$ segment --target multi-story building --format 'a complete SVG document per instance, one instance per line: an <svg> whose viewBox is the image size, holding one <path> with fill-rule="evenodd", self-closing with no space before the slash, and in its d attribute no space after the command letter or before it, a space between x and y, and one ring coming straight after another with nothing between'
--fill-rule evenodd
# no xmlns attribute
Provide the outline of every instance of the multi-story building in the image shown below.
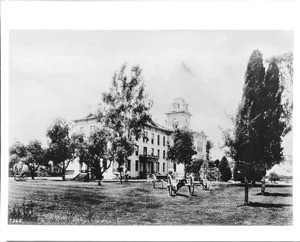
<svg viewBox="0 0 300 242"><path fill-rule="evenodd" d="M166 127L164 127L151 120L146 125L142 136L137 140L135 140L136 147L134 153L129 158L127 164L125 164L125 168L130 177L145 177L154 172L160 174L167 174L170 169L177 171L179 173L183 173L183 166L173 164L173 162L167 159L168 143L172 144L172 130L177 127L190 130L190 119L191 115L188 109L188 104L181 98L179 98L174 100L167 114ZM74 125L73 132L81 132L88 136L92 132L94 131L95 127L100 126L93 114L89 114L87 117L74 120ZM203 131L201 133L193 131L194 137L194 145L196 148L197 152L196 156L200 158L204 158L206 140L206 136ZM104 179L109 178L111 179L116 177L120 174L117 170L118 164L114 163L111 167L104 175ZM86 166L80 166L78 162L74 161L68 169L68 174L75 174L86 169Z"/></svg>
<svg viewBox="0 0 300 242"><path fill-rule="evenodd" d="M189 130L193 132L194 140L194 146L196 149L197 153L194 157L204 159L205 157L205 149L206 141L207 137L203 131L199 132L191 130L190 123L191 113L189 112L188 105L183 98L176 98L172 103L167 113L165 114L167 115L166 126L170 129L178 128L185 129ZM176 165L172 163L169 164L172 165L168 168L173 168L177 173L182 174L184 173L184 167L182 164Z"/></svg>

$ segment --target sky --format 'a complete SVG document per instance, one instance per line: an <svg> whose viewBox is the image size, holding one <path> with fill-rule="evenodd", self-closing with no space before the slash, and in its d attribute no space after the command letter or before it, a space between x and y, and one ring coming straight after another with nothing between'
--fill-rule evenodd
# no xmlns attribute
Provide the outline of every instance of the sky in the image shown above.
<svg viewBox="0 0 300 242"><path fill-rule="evenodd" d="M117 30L11 30L10 36L9 123L9 141L10 145L16 141L27 143L33 139L39 139L46 145L46 129L55 117L62 117L69 121L87 116L91 104L93 112L100 101L102 93L108 90L113 74L125 62L130 66L139 64L143 71L143 77L147 91L154 104L151 111L153 119L164 126L166 118L166 113L174 98L181 97L188 103L191 114L191 128L196 131L204 131L210 140L214 142L213 158L221 158L222 153L217 148L223 144L221 130L230 127L229 116L234 115L241 99L245 73L248 60L253 50L258 49L262 52L264 59L293 50L293 31L245 31L239 30L229 31L203 30L165 31L161 30L157 31L143 30L139 31ZM285 154L292 154L292 133L285 138L283 145Z"/></svg>

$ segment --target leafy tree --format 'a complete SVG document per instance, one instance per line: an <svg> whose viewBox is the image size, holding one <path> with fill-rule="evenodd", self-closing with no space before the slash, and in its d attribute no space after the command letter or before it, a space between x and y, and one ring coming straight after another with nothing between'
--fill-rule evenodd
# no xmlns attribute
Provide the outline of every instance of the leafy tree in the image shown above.
<svg viewBox="0 0 300 242"><path fill-rule="evenodd" d="M189 173L193 173L197 179L198 178L200 177L200 170L203 163L204 162L203 159L196 158L194 159L193 159L191 163L186 165L186 172Z"/></svg>
<svg viewBox="0 0 300 242"><path fill-rule="evenodd" d="M234 123L235 126L232 137L228 132L225 136L226 144L229 148L229 154L236 162L237 169L245 178L245 203L248 204L248 179L256 179L265 175L267 169L280 162L282 157L282 149L281 144L285 129L287 125L287 121L284 117L283 108L281 102L282 89L279 83L279 71L275 62L270 63L266 75L263 63L262 54L256 49L252 54L248 63L245 79L245 83L242 100L240 105Z"/></svg>
<svg viewBox="0 0 300 242"><path fill-rule="evenodd" d="M219 170L221 174L221 179L226 182L231 179L232 175L232 174L227 158L224 156L223 156L219 165Z"/></svg>
<svg viewBox="0 0 300 242"><path fill-rule="evenodd" d="M274 56L266 60L267 64L274 63L278 66L279 70L279 73L280 85L283 90L282 94L282 98L281 102L283 107L284 113L283 112L284 117L287 122L287 125L285 131L286 134L292 130L292 120L293 100L292 96L293 90L293 52L286 52L288 53L281 54L277 56Z"/></svg>
<svg viewBox="0 0 300 242"><path fill-rule="evenodd" d="M184 170L185 168L184 174L186 177L186 167L190 165L192 161L192 157L197 153L193 144L193 134L191 131L180 129L175 129L175 130L172 135L173 144L172 147L169 143L168 147L169 151L168 152L168 159L169 159L178 164L184 164Z"/></svg>
<svg viewBox="0 0 300 242"><path fill-rule="evenodd" d="M87 139L83 134L74 134L72 137L76 145L76 156L78 157L81 164L85 163L89 167L91 168L92 172L96 177L99 181L98 182L98 186L102 185L103 176L104 172L108 170L112 163L113 159L112 155L116 152L113 152L109 142L111 137L111 133L106 129L102 129L96 128L90 135Z"/></svg>
<svg viewBox="0 0 300 242"><path fill-rule="evenodd" d="M9 169L12 169L14 165L20 161L21 159L24 160L27 156L27 150L26 145L18 141L17 141L10 147L9 152L10 156L9 165Z"/></svg>
<svg viewBox="0 0 300 242"><path fill-rule="evenodd" d="M219 167L220 162L219 159L216 159L214 162L215 166L218 167Z"/></svg>
<svg viewBox="0 0 300 242"><path fill-rule="evenodd" d="M211 161L205 160L202 165L200 171L202 179L205 179L209 181L214 181L219 180L220 175L219 172L218 165L217 167L215 161Z"/></svg>
<svg viewBox="0 0 300 242"><path fill-rule="evenodd" d="M211 158L210 153L211 149L213 148L213 144L212 141L208 140L206 143L206 160L209 161L210 161Z"/></svg>
<svg viewBox="0 0 300 242"><path fill-rule="evenodd" d="M280 176L276 173L275 172L271 172L269 175L268 179L270 180L268 181L275 182L280 180Z"/></svg>
<svg viewBox="0 0 300 242"><path fill-rule="evenodd" d="M242 175L236 164L234 165L233 174L233 180L236 181L243 182L244 180L244 178L243 173Z"/></svg>
<svg viewBox="0 0 300 242"><path fill-rule="evenodd" d="M34 179L35 175L35 173L41 165L47 165L46 158L46 149L43 148L42 145L41 141L37 140L34 140L30 141L26 148L27 148L27 156L26 163L28 166L31 174L31 178Z"/></svg>
<svg viewBox="0 0 300 242"><path fill-rule="evenodd" d="M147 122L151 118L149 112L152 106L152 101L148 100L148 95L145 91L142 75L142 69L138 66L133 66L128 73L126 73L127 65L125 64L113 75L111 86L109 91L102 94L102 101L101 108L99 108L97 115L97 120L102 123L105 127L113 132L112 149L115 153L113 156L118 165L118 169L120 173L120 180L122 184L122 173L124 165L127 161L129 156L134 152L134 145L133 138L140 138L143 130Z"/></svg>
<svg viewBox="0 0 300 242"><path fill-rule="evenodd" d="M28 145L24 145L24 144L20 142L15 142L10 149L10 163L9 165L10 169L18 162L20 161L28 166L31 174L32 179L34 179L35 173L40 166L45 164L45 152L46 152L44 148L42 148L42 144L41 141L37 140L31 140Z"/></svg>
<svg viewBox="0 0 300 242"><path fill-rule="evenodd" d="M65 181L65 172L69 164L75 156L75 145L72 141L69 136L69 132L70 128L64 119L57 118L48 128L45 135L49 138L49 147L47 151L47 155L48 159L52 160L54 165L57 165L61 169L62 173L62 180Z"/></svg>
<svg viewBox="0 0 300 242"><path fill-rule="evenodd" d="M89 154L88 145L89 144L87 138L84 134L85 133L73 133L71 137L72 143L74 147L74 149L75 157L78 158L78 161L81 165L86 164L88 167L88 169L86 170L90 171L90 158ZM88 174L86 179L89 180L89 174Z"/></svg>

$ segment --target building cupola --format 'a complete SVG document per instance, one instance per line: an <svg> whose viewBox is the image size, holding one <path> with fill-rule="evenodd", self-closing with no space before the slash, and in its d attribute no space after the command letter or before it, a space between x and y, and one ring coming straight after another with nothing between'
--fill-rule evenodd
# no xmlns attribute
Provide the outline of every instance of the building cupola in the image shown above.
<svg viewBox="0 0 300 242"><path fill-rule="evenodd" d="M169 111L166 113L167 117L167 126L172 129L177 128L190 129L190 119L191 115L188 109L188 105L183 98L176 98L172 103L170 106Z"/></svg>

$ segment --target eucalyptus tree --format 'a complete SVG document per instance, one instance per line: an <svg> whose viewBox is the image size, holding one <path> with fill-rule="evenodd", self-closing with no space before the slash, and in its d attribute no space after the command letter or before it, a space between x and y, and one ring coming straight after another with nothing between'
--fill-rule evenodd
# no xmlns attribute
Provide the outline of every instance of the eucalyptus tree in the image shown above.
<svg viewBox="0 0 300 242"><path fill-rule="evenodd" d="M112 147L112 151L114 151L113 158L118 164L118 170L120 174L120 180L122 184L122 173L129 156L134 152L134 146L135 148L134 139L140 138L143 132L145 126L151 117L149 112L152 106L152 101L148 99L148 94L146 93L142 75L142 70L138 65L131 67L128 71L127 64L123 64L118 72L113 75L110 89L102 94L100 108L99 108L96 116L98 121L106 128L112 132L112 138L111 143Z"/></svg>

